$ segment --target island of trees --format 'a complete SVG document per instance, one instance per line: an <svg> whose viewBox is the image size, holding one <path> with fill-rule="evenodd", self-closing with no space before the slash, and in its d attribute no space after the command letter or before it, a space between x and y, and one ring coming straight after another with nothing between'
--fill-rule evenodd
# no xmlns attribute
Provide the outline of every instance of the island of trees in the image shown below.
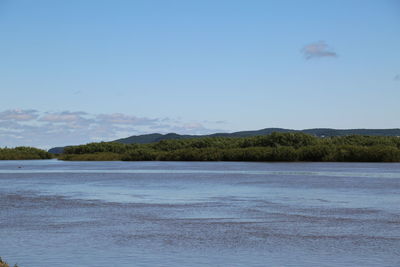
<svg viewBox="0 0 400 267"><path fill-rule="evenodd" d="M63 153L57 156L60 160L105 161L113 160L132 161L252 161L264 162L275 161L311 161L334 162L400 162L400 137L354 135L346 136L326 137L322 138L303 133L280 133L276 132L268 135L249 137L209 137L192 139L166 140L148 144L124 144L116 142L109 142L91 143L83 145L65 147Z"/></svg>
<svg viewBox="0 0 400 267"><path fill-rule="evenodd" d="M21 146L23 147L7 148L0 148L0 160L25 160L44 159L49 159L53 158L53 155L44 150L32 147L25 147Z"/></svg>
<svg viewBox="0 0 400 267"><path fill-rule="evenodd" d="M0 160L50 159L55 157L61 160L88 161L197 161L256 161L260 162L287 161L310 161L333 162L400 162L400 137L390 136L369 136L357 135L326 137L318 137L301 132L285 133L275 132L267 135L248 137L212 137L164 140L155 143L137 144L125 144L117 142L107 142L91 143L83 145L63 147L63 153L56 155L43 150L31 147L0 148Z"/></svg>

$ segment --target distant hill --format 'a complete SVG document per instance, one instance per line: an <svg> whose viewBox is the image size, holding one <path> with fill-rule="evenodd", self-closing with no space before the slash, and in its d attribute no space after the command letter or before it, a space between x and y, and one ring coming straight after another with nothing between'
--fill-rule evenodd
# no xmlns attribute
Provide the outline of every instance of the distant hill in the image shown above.
<svg viewBox="0 0 400 267"><path fill-rule="evenodd" d="M54 154L59 154L63 153L64 149L64 147L56 147L49 149L48 152Z"/></svg>
<svg viewBox="0 0 400 267"><path fill-rule="evenodd" d="M205 137L246 137L270 134L274 132L295 132L296 130L285 129L279 128L267 128L262 130L252 131L245 131L230 133L218 133L206 135L180 135L175 133L161 134L157 133L153 134L141 135L137 135L115 140L114 142L117 142L127 144L137 143L141 144L158 142L163 140L178 139L200 138ZM399 132L400 135L400 129Z"/></svg>
<svg viewBox="0 0 400 267"><path fill-rule="evenodd" d="M138 135L132 136L125 138L116 140L113 142L125 143L123 144L140 143L151 143L158 142L162 140L175 139L186 139L190 138L213 137L248 137L255 136L266 135L270 134L274 132L281 132L285 133L290 132L301 132L313 135L319 137L343 136L348 135L352 135L356 134L359 135L382 136L400 136L400 129L346 129L342 130L326 128L318 128L312 129L298 130L279 128L266 128L261 130L249 131L243 131L231 133L218 133L207 135L181 135L174 133L164 134L166 135L155 133L157 134Z"/></svg>
<svg viewBox="0 0 400 267"><path fill-rule="evenodd" d="M125 138L114 140L113 142L128 144L136 143L140 144L153 143L158 142L163 140L178 139L200 138L205 137L246 137L266 135L276 132L281 132L285 133L290 132L301 132L313 135L319 137L327 137L338 136L355 135L382 136L400 136L400 128L392 129L341 129L319 128L298 130L279 128L266 128L261 130L249 131L242 131L231 133L216 133L208 135L182 135L174 133L162 134L157 133L141 135L136 135ZM64 147L50 148L48 152L57 154L63 152Z"/></svg>

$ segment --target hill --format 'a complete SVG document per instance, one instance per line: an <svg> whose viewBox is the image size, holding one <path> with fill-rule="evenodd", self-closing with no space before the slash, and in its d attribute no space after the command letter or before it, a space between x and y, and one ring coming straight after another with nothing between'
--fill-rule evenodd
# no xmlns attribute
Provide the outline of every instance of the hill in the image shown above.
<svg viewBox="0 0 400 267"><path fill-rule="evenodd" d="M154 134L140 135L136 135L121 139L113 141L125 144L129 144L136 143L140 144L153 143L158 142L163 140L178 139L200 138L205 137L247 137L267 135L276 132L284 133L295 132L301 132L313 135L319 137L345 136L350 135L384 136L400 136L400 129L341 129L319 128L301 130L297 130L280 128L266 128L261 130L249 131L242 131L231 133L218 133L207 135L181 135L174 133L169 133L164 135L158 133Z"/></svg>

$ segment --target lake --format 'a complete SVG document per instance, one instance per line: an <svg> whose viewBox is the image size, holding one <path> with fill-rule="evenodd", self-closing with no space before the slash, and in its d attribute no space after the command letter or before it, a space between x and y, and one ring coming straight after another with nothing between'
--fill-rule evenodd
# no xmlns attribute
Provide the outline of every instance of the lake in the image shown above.
<svg viewBox="0 0 400 267"><path fill-rule="evenodd" d="M37 161L0 161L0 256L12 264L18 263L20 267L103 266L244 266L400 266L400 163L253 163L231 162L66 162L54 160Z"/></svg>

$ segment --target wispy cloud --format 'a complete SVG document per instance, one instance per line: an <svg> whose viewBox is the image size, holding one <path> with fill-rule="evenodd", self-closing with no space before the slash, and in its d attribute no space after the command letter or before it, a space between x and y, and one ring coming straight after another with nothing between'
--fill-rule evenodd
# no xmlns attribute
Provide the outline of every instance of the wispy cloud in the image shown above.
<svg viewBox="0 0 400 267"><path fill-rule="evenodd" d="M38 117L37 113L39 113L35 110L29 110L16 109L12 110L8 110L1 112L0 113L0 121L3 120L25 121L33 120L37 118Z"/></svg>
<svg viewBox="0 0 400 267"><path fill-rule="evenodd" d="M96 119L105 123L112 124L124 125L125 124L146 125L150 125L155 124L160 120L158 119L142 118L130 115L127 115L119 113L114 113L112 114L101 114L96 116Z"/></svg>
<svg viewBox="0 0 400 267"><path fill-rule="evenodd" d="M86 143L96 141L109 141L132 135L157 132L162 133L174 132L184 134L204 134L222 130L213 128L219 123L210 123L192 121L188 122L181 119L140 117L128 114L117 113L105 114L93 114L80 111L43 112L35 110L24 110L16 109L14 110L7 110L0 112L0 147L26 145L46 148L65 145Z"/></svg>
<svg viewBox="0 0 400 267"><path fill-rule="evenodd" d="M320 41L318 42L312 43L307 45L303 47L301 51L303 55L307 60L316 58L331 57L338 57L338 54L331 49L324 41Z"/></svg>
<svg viewBox="0 0 400 267"><path fill-rule="evenodd" d="M64 111L62 112L56 112L50 113L48 112L44 114L44 115L40 117L40 121L53 122L57 123L70 122L77 122L81 120L84 120L83 115L87 115L87 113L83 112L76 112Z"/></svg>
<svg viewBox="0 0 400 267"><path fill-rule="evenodd" d="M400 81L400 74L398 74L394 76L394 80L396 81Z"/></svg>

